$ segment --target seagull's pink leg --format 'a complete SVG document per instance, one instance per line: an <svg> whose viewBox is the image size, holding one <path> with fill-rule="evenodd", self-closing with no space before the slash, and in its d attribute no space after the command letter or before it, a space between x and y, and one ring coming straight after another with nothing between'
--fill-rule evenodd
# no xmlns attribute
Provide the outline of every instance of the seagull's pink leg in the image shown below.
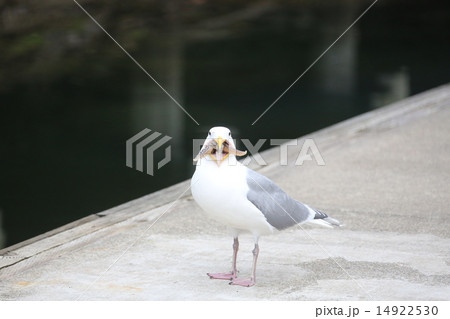
<svg viewBox="0 0 450 319"><path fill-rule="evenodd" d="M239 242L237 237L234 238L233 247L233 256L232 267L232 271L227 273L207 273L211 280L212 279L234 280L237 276L237 265L236 267L237 259L237 254L239 247Z"/></svg>
<svg viewBox="0 0 450 319"><path fill-rule="evenodd" d="M251 278L235 278L228 284L233 285L237 285L246 287L250 287L254 285L256 280L256 268L257 260L259 252L259 247L257 242L256 241L254 250L252 251L253 255L253 265Z"/></svg>

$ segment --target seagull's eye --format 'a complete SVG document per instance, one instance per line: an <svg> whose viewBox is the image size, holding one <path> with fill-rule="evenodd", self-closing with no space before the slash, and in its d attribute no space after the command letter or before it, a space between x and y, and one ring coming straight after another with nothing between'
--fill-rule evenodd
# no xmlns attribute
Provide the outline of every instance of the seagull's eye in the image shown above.
<svg viewBox="0 0 450 319"><path fill-rule="evenodd" d="M211 132L208 132L208 136L211 136Z"/></svg>
<svg viewBox="0 0 450 319"><path fill-rule="evenodd" d="M231 137L231 132L229 132L229 136Z"/></svg>

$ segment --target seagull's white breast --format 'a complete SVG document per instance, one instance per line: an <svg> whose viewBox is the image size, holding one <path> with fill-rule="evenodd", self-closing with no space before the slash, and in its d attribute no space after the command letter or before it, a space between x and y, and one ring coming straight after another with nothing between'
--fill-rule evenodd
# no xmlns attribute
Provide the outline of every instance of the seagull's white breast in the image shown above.
<svg viewBox="0 0 450 319"><path fill-rule="evenodd" d="M246 178L247 174L247 168L236 161L234 165L229 165L225 162L219 167L212 161L205 158L198 162L195 173L191 181L191 189L193 197L199 205L207 214L211 218L230 227L240 230L248 231L258 236L272 233L274 229L266 220L264 216L247 198L247 193L249 189Z"/></svg>

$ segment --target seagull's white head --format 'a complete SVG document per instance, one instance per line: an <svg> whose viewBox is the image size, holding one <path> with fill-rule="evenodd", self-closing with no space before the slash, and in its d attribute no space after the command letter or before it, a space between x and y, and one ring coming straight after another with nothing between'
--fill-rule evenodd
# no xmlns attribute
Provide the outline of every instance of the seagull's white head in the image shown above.
<svg viewBox="0 0 450 319"><path fill-rule="evenodd" d="M214 127L209 130L208 135L198 155L194 159L194 161L198 161L204 157L208 156L214 160L219 167L225 159L230 156L242 156L246 154L246 151L240 151L236 149L234 142L231 135L231 131L227 127L217 126L219 127Z"/></svg>

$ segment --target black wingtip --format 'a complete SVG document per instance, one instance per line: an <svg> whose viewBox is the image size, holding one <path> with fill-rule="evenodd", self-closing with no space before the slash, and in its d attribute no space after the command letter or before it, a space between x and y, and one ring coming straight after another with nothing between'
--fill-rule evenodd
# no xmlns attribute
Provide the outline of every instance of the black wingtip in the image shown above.
<svg viewBox="0 0 450 319"><path fill-rule="evenodd" d="M321 211L317 210L318 209L313 209L316 213L314 217L314 219L324 219L328 217L329 217L329 216Z"/></svg>

